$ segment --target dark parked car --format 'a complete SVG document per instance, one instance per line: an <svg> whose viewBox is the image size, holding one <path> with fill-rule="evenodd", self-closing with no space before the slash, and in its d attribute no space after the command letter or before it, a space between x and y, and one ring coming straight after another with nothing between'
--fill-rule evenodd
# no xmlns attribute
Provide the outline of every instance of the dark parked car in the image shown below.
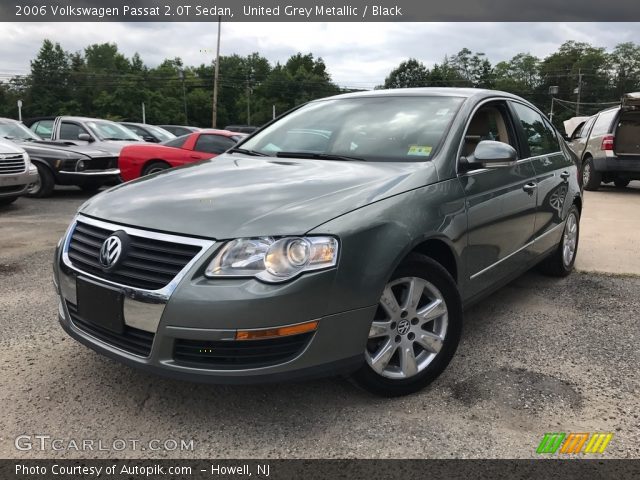
<svg viewBox="0 0 640 480"><path fill-rule="evenodd" d="M350 372L363 388L384 395L402 395L422 389L443 371L454 354L461 335L463 309L537 264L550 275L566 276L572 271L576 254L582 201L575 158L551 123L533 105L514 95L489 90L424 88L354 93L313 101L289 113L217 158L141 178L97 195L82 206L56 251L54 264L61 326L74 338L101 353L140 368L185 379L215 382L257 382Z"/></svg>
<svg viewBox="0 0 640 480"><path fill-rule="evenodd" d="M159 125L157 126L173 134L177 137L185 135L196 132L202 130L201 128L197 127L188 126L170 125Z"/></svg>
<svg viewBox="0 0 640 480"><path fill-rule="evenodd" d="M158 126L140 123L120 122L120 124L127 128L144 140L145 142L158 143L165 142L176 138L176 135Z"/></svg>
<svg viewBox="0 0 640 480"><path fill-rule="evenodd" d="M569 145L576 155L581 159L582 167L582 180L585 190L598 190L601 184L613 182L616 187L623 188L627 186L631 180L640 180L640 92L624 95L620 106L607 109L593 116L577 127L571 136Z"/></svg>
<svg viewBox="0 0 640 480"><path fill-rule="evenodd" d="M28 153L32 164L36 167L39 175L37 179L28 186L27 195L34 197L46 197L52 193L56 184L61 185L75 185L87 191L94 191L106 184L119 183L118 157L111 152L88 146L69 145L61 141L46 141L22 124L12 119L0 118L0 136L15 142Z"/></svg>
<svg viewBox="0 0 640 480"><path fill-rule="evenodd" d="M256 126L242 125L230 125L225 127L225 130L242 133L246 133L249 134L254 132L260 128Z"/></svg>

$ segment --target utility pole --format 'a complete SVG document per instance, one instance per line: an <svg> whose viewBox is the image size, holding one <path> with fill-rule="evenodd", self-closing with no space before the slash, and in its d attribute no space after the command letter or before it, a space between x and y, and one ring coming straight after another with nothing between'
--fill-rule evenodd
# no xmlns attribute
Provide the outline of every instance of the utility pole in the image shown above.
<svg viewBox="0 0 640 480"><path fill-rule="evenodd" d="M221 17L219 14L218 19L218 33L217 42L216 57L214 69L214 79L213 96L212 119L212 128L217 128L217 108L218 86L219 65L220 53L221 26Z"/></svg>
<svg viewBox="0 0 640 480"><path fill-rule="evenodd" d="M581 69L579 69L578 76L578 80L577 95L576 112L576 116L579 116L580 102L581 96L582 76Z"/></svg>
<svg viewBox="0 0 640 480"><path fill-rule="evenodd" d="M142 107L142 123L145 124L146 124L146 117L145 104L143 101L141 105Z"/></svg>
<svg viewBox="0 0 640 480"><path fill-rule="evenodd" d="M185 79L184 70L180 69L179 72L179 76L182 81L183 95L184 110L185 118L185 123L187 124L189 123L188 118L187 107L186 96Z"/></svg>
<svg viewBox="0 0 640 480"><path fill-rule="evenodd" d="M250 106L251 90L249 78L249 70L247 73L246 87L247 105L247 125L251 125L251 111Z"/></svg>

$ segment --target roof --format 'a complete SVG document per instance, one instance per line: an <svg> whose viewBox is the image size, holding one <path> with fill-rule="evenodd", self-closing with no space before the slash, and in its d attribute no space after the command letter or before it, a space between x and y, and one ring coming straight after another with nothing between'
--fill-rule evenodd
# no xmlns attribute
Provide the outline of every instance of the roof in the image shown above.
<svg viewBox="0 0 640 480"><path fill-rule="evenodd" d="M340 98L363 97L390 96L432 96L455 97L462 97L466 98L475 97L479 97L500 96L512 98L520 98L515 95L503 91L473 88L434 87L422 87L420 88L404 88L366 91L347 93L334 96L329 98L335 99Z"/></svg>

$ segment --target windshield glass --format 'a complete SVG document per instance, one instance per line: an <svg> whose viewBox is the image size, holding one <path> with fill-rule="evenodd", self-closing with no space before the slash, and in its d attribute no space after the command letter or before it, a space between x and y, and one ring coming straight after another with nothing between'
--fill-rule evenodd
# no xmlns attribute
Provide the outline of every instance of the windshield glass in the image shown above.
<svg viewBox="0 0 640 480"><path fill-rule="evenodd" d="M351 157L368 161L428 161L434 154L464 99L456 97L414 96L386 96L336 99L317 101L304 106L275 123L242 144L241 148L273 156L290 152L320 155Z"/></svg>
<svg viewBox="0 0 640 480"><path fill-rule="evenodd" d="M30 140L37 141L42 140L39 136L22 124L17 122L0 121L0 137L5 138L12 140L28 141Z"/></svg>
<svg viewBox="0 0 640 480"><path fill-rule="evenodd" d="M124 140L139 141L142 139L128 129L113 122L107 121L88 121L86 124L96 136L102 140Z"/></svg>

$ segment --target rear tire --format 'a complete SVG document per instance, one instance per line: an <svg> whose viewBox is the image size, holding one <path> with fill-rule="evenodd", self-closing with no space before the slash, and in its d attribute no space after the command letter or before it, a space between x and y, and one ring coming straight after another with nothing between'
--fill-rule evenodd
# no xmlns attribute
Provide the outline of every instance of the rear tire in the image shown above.
<svg viewBox="0 0 640 480"><path fill-rule="evenodd" d="M38 171L39 177L37 181L29 186L26 196L33 198L43 198L48 197L53 193L55 186L55 179L51 171L45 166L39 163L34 163Z"/></svg>
<svg viewBox="0 0 640 480"><path fill-rule="evenodd" d="M580 215L576 206L573 204L566 218L562 238L555 251L546 259L540 265L540 270L547 275L559 277L566 277L572 272L577 254L579 239L579 223Z"/></svg>
<svg viewBox="0 0 640 480"><path fill-rule="evenodd" d="M142 172L142 176L150 175L161 171L166 170L171 168L171 166L165 162L161 161L155 161L145 166Z"/></svg>
<svg viewBox="0 0 640 480"><path fill-rule="evenodd" d="M614 185L618 188L624 188L628 186L630 182L630 180L628 179L615 179L614 181Z"/></svg>
<svg viewBox="0 0 640 480"><path fill-rule="evenodd" d="M405 395L421 390L437 378L448 365L456 350L460 339L462 327L462 302L455 282L449 273L438 263L424 255L412 254L396 269L385 287L369 333L365 350L365 363L353 376L354 381L362 388L374 394L389 397Z"/></svg>
<svg viewBox="0 0 640 480"><path fill-rule="evenodd" d="M592 191L597 191L599 188L602 181L602 177L601 173L596 171L594 167L593 160L591 157L587 157L584 162L582 175L583 185L585 190Z"/></svg>

